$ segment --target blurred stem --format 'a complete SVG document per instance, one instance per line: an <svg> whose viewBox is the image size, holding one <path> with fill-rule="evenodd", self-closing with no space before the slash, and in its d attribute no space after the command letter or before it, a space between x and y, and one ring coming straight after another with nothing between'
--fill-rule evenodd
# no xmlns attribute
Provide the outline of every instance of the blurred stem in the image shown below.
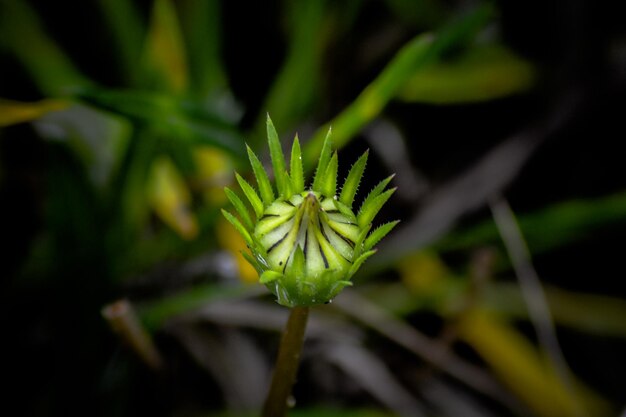
<svg viewBox="0 0 626 417"><path fill-rule="evenodd" d="M447 320L444 328L438 339L442 349L450 349L459 336L459 323L463 318L463 316L467 314L479 304L479 297L493 274L496 260L496 251L490 248L482 248L474 252L470 264L470 269L469 273L470 279L470 286L464 296L459 299L456 309Z"/></svg>
<svg viewBox="0 0 626 417"><path fill-rule="evenodd" d="M572 411L572 416L585 417L587 413L578 402L575 394L571 371L566 361L557 336L556 330L545 292L532 262L531 254L520 228L514 213L506 199L498 196L490 200L490 207L494 220L510 258L519 282L520 289L527 306L529 317L535 329L540 344L546 352L554 370L568 392L575 407Z"/></svg>
<svg viewBox="0 0 626 417"><path fill-rule="evenodd" d="M101 312L103 316L108 322L111 328L138 356L147 366L156 371L163 369L163 359L145 328L141 324L131 304L128 300L119 300L104 307Z"/></svg>
<svg viewBox="0 0 626 417"><path fill-rule="evenodd" d="M120 61L122 74L126 79L127 85L136 85L139 79L138 70L138 58L141 54L144 32L144 27L137 9L134 3L129 0L99 0L98 4L101 8L103 17L109 26L108 36L110 36L111 43L118 52L117 56Z"/></svg>
<svg viewBox="0 0 626 417"><path fill-rule="evenodd" d="M304 341L304 337L309 311L309 307L292 307L290 314L285 330L282 336L275 368L272 379L271 386L264 405L262 415L264 417L282 417L286 416L288 405L288 401L298 368L301 350Z"/></svg>

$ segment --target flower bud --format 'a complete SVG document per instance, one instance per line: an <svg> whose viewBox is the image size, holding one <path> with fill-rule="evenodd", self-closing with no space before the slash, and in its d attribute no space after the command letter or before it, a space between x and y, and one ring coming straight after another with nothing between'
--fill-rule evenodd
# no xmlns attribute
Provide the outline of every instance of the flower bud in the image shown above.
<svg viewBox="0 0 626 417"><path fill-rule="evenodd" d="M256 218L254 222L242 200L234 192L226 187L225 192L239 215L239 219L223 209L224 215L244 238L251 253L243 254L259 273L261 282L277 297L278 303L288 307L313 305L330 302L343 288L352 284L350 280L366 259L375 253L374 247L398 222L386 223L370 233L372 220L396 189L384 190L392 177L385 179L374 188L366 198L356 215L352 208L355 195L367 161L367 152L356 161L348 175L338 196L336 191L337 185L338 156L336 152L331 155L330 129L325 140L314 179L309 189L305 190L300 145L296 135L292 147L289 174L275 128L268 115L267 124L268 140L277 188L277 196L261 163L249 147L248 154L256 178L259 193L237 173L236 178L254 211Z"/></svg>

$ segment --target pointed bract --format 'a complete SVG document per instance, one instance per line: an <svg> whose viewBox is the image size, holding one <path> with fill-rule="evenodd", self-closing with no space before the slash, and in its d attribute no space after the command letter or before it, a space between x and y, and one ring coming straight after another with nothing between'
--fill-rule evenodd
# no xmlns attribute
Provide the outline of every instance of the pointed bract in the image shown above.
<svg viewBox="0 0 626 417"><path fill-rule="evenodd" d="M295 276L300 276L304 275L305 271L305 259L303 249L299 246L297 246L293 254L292 268Z"/></svg>
<svg viewBox="0 0 626 417"><path fill-rule="evenodd" d="M292 181L288 172L284 170L285 184L285 193L282 197L285 199L287 199L295 194L293 185L293 181Z"/></svg>
<svg viewBox="0 0 626 417"><path fill-rule="evenodd" d="M335 206L337 210L345 216L349 220L354 223L356 223L357 219L354 213L350 207L344 204L340 201L335 199L333 199L334 206Z"/></svg>
<svg viewBox="0 0 626 417"><path fill-rule="evenodd" d="M262 284L266 284L273 281L277 280L283 277L284 276L280 273L270 270L265 270L261 275L258 281Z"/></svg>
<svg viewBox="0 0 626 417"><path fill-rule="evenodd" d="M244 225L248 231L252 232L254 228L254 224L251 218L249 213L244 204L238 196L231 190L227 187L225 187L224 190L228 198L231 203L235 208L241 219Z"/></svg>
<svg viewBox="0 0 626 417"><path fill-rule="evenodd" d="M290 171L291 180L293 185L293 190L295 194L301 194L304 190L304 178L301 151L298 135L296 134L291 150Z"/></svg>
<svg viewBox="0 0 626 417"><path fill-rule="evenodd" d="M326 169L327 165L330 161L332 152L331 147L331 136L332 130L330 127L326 135L318 163L312 187L313 191L319 191Z"/></svg>
<svg viewBox="0 0 626 417"><path fill-rule="evenodd" d="M222 209L222 213L227 220L231 223L244 239L248 247L253 245L252 237L239 220L226 210Z"/></svg>
<svg viewBox="0 0 626 417"><path fill-rule="evenodd" d="M355 196L367 162L369 151L366 151L354 164L351 168L342 188L339 200L344 204L351 207Z"/></svg>
<svg viewBox="0 0 626 417"><path fill-rule="evenodd" d="M241 254L244 258L256 271L259 275L259 276L263 273L263 269L259 263L259 262L254 259L250 254L244 251L240 251Z"/></svg>
<svg viewBox="0 0 626 417"><path fill-rule="evenodd" d="M359 258L364 251L364 243L368 234L371 229L371 224L363 228L359 234L356 240L355 244L355 248L353 257L353 261Z"/></svg>
<svg viewBox="0 0 626 417"><path fill-rule="evenodd" d="M247 147L247 151L249 158L257 183L261 197L265 206L269 206L274 200L274 195L272 187L267 174L263 166L260 161L256 155L248 145Z"/></svg>
<svg viewBox="0 0 626 417"><path fill-rule="evenodd" d="M368 204L363 206L357 217L359 227L363 227L371 223L374 218L386 202L396 190L396 188L393 188L384 192L372 200L369 201Z"/></svg>
<svg viewBox="0 0 626 417"><path fill-rule="evenodd" d="M338 155L335 151L328 165L324 174L324 178L320 189L321 193L328 198L333 198L336 193L336 183L338 167Z"/></svg>
<svg viewBox="0 0 626 417"><path fill-rule="evenodd" d="M263 203L258 195L252 186L242 177L237 173L235 173L236 178L242 190L248 199L255 213L257 220L261 218L263 214L264 208Z"/></svg>
<svg viewBox="0 0 626 417"><path fill-rule="evenodd" d="M348 273L348 278L351 278L358 270L365 261L375 253L376 253L376 250L371 250L364 253L355 260Z"/></svg>
<svg viewBox="0 0 626 417"><path fill-rule="evenodd" d="M359 216L362 211L364 207L370 204L370 202L381 194L394 176L395 176L395 173L380 182L372 189L363 202L359 211Z"/></svg>
<svg viewBox="0 0 626 417"><path fill-rule="evenodd" d="M277 132L268 113L267 118L267 133L271 159L279 195L284 198L288 198L289 194L287 189L288 185L288 178L284 175L286 171L286 166L285 159Z"/></svg>
<svg viewBox="0 0 626 417"><path fill-rule="evenodd" d="M364 243L364 250L367 251L371 249L392 230L400 221L393 221L384 224L374 230L367 238Z"/></svg>

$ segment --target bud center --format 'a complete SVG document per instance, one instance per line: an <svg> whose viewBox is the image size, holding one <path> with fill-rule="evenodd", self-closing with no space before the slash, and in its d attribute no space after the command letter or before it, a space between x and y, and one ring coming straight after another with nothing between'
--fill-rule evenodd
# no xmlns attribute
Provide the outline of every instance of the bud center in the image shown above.
<svg viewBox="0 0 626 417"><path fill-rule="evenodd" d="M266 258L271 269L284 274L289 274L297 251L301 251L304 259L304 272L308 275L317 275L326 270L343 270L349 268L353 260L354 248L360 232L352 212L344 207L340 210L339 204L335 198L326 198L313 191L306 191L287 200L278 200L267 208L255 229L255 236L268 254Z"/></svg>

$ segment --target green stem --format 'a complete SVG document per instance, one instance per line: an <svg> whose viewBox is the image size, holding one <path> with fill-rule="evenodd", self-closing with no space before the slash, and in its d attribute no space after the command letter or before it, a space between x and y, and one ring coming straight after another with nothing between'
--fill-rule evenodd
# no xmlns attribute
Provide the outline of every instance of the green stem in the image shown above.
<svg viewBox="0 0 626 417"><path fill-rule="evenodd" d="M304 341L305 330L309 312L309 307L292 307L290 314L285 330L282 336L275 368L269 392L264 405L262 417L285 417L287 413L288 401L295 379L299 363L301 349Z"/></svg>

